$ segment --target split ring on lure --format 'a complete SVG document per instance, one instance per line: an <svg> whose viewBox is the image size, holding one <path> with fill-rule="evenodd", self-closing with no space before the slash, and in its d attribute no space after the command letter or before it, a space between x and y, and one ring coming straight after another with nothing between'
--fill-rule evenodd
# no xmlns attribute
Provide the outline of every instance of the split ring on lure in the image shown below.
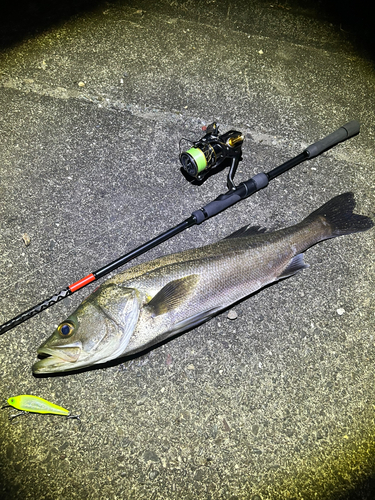
<svg viewBox="0 0 375 500"><path fill-rule="evenodd" d="M12 397L7 400L8 405L20 410L20 413L18 413L9 417L11 419L29 412L45 414L52 414L66 416L69 420L69 418L81 420L80 419L79 415L71 415L70 411L62 407L57 405L37 396L29 395L20 395Z"/></svg>

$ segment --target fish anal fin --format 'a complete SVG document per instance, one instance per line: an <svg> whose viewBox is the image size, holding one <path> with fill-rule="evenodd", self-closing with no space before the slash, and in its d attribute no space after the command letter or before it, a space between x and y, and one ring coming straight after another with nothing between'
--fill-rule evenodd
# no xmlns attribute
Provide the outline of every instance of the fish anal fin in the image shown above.
<svg viewBox="0 0 375 500"><path fill-rule="evenodd" d="M181 321L174 325L173 332L178 333L184 331L188 329L194 328L207 321L210 319L222 309L220 307L216 307L196 314L185 319Z"/></svg>
<svg viewBox="0 0 375 500"><path fill-rule="evenodd" d="M178 307L188 299L194 291L200 279L199 275L193 274L170 282L161 289L150 301L147 306L151 309L153 315L156 316L164 314Z"/></svg>
<svg viewBox="0 0 375 500"><path fill-rule="evenodd" d="M298 254L291 259L288 265L281 274L280 274L278 278L280 279L289 277L293 275L299 271L306 268L309 268L310 266L304 262L304 254L302 253Z"/></svg>

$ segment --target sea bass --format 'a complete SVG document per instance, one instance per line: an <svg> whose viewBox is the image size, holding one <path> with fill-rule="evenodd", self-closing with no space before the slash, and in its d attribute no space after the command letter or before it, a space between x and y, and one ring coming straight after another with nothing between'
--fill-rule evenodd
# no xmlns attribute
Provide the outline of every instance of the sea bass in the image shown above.
<svg viewBox="0 0 375 500"><path fill-rule="evenodd" d="M203 247L169 255L133 267L106 281L84 300L77 310L61 323L52 335L37 351L42 358L33 365L33 373L38 374L60 372L78 369L139 352L176 334L192 328L210 319L220 311L271 283L293 275L308 266L304 261L303 251L323 240L370 229L374 222L368 217L353 213L355 202L353 193L344 193L334 198L296 225L268 233L258 227L244 227L221 241Z"/></svg>

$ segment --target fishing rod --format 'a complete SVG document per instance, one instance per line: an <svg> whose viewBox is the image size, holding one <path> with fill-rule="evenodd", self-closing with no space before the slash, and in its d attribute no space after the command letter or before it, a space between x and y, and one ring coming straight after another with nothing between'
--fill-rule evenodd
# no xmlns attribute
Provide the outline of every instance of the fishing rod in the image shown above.
<svg viewBox="0 0 375 500"><path fill-rule="evenodd" d="M238 202L248 197L261 189L266 187L270 181L304 161L312 159L336 145L358 134L360 130L360 124L356 121L351 121L329 135L308 147L300 154L277 167L267 173L261 172L237 186L234 183L234 177L239 163L242 159L242 145L245 138L241 132L233 130L220 135L217 123L213 123L205 128L205 135L197 141L190 141L193 147L179 154L182 169L189 177L201 181L208 175L216 172L220 166L230 163L230 168L227 178L228 191L198 210L194 211L187 219L105 266L91 273L45 300L13 318L0 326L0 335L22 323L74 293L94 281L98 280L133 259L139 256L190 227L200 224Z"/></svg>

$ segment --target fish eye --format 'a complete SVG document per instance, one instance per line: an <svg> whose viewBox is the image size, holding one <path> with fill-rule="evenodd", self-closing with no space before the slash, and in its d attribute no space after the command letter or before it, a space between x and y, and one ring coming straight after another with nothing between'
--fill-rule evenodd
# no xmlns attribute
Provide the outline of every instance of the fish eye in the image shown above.
<svg viewBox="0 0 375 500"><path fill-rule="evenodd" d="M59 334L63 337L65 338L71 336L74 330L74 325L69 322L64 322L60 324L57 329Z"/></svg>

